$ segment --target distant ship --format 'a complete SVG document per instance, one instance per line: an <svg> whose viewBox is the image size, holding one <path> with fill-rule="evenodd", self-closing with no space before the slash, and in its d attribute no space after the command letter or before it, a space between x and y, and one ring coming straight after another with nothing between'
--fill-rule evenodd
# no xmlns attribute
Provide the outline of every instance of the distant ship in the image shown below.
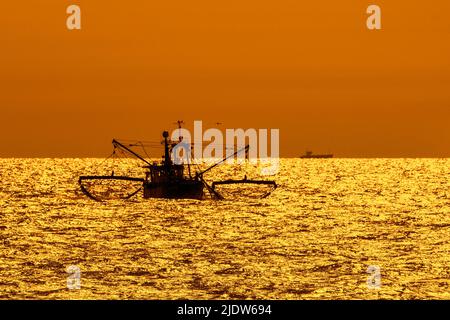
<svg viewBox="0 0 450 320"><path fill-rule="evenodd" d="M307 152L303 155L299 157L301 158L333 158L333 154L313 154L312 151L305 151Z"/></svg>

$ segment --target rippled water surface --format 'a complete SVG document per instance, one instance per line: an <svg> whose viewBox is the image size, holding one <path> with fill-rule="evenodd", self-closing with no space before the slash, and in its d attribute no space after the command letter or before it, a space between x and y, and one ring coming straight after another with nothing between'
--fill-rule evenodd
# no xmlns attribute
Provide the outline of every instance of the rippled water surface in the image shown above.
<svg viewBox="0 0 450 320"><path fill-rule="evenodd" d="M241 192L228 192L229 200L143 200L141 194L129 200L112 200L100 203L87 199L78 189L77 178L89 168L100 168L101 159L1 159L0 167L0 298L5 299L239 299L431 299L450 299L450 159L303 159L282 159L280 173L274 177L280 187L268 198L243 197ZM224 165L207 175L209 180L242 176L243 172L234 166ZM81 269L81 289L72 291L67 288L67 268L73 264ZM368 288L368 266L380 267L381 288ZM256 176L259 169L247 164L248 177Z"/></svg>

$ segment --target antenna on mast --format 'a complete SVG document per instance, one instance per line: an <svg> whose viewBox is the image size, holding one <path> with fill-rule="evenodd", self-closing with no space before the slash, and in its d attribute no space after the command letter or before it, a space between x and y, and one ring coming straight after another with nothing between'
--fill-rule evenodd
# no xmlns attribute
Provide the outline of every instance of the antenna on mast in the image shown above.
<svg viewBox="0 0 450 320"><path fill-rule="evenodd" d="M183 136L181 134L182 125L186 123L182 120L178 120L173 124L177 124L179 132L179 138L178 136L179 142L177 143L181 143L183 140ZM187 161L188 173L190 178L192 178L192 176L190 162L191 159L188 157L186 157ZM183 152L187 152L186 150Z"/></svg>
<svg viewBox="0 0 450 320"><path fill-rule="evenodd" d="M177 124L179 131L179 140L180 142L184 139L183 138L181 134L182 125L186 123L182 120L176 120L178 121L173 124Z"/></svg>

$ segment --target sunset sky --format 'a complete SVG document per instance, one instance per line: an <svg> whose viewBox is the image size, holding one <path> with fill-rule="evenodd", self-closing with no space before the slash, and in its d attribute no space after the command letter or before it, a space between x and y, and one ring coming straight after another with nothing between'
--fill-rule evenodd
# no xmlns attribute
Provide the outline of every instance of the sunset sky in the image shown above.
<svg viewBox="0 0 450 320"><path fill-rule="evenodd" d="M450 0L412 1L351 0L347 1L249 0L173 0L169 1L131 0L125 1L7 0L0 7L0 33L2 44L0 55L0 106L1 110L0 157L68 157L108 155L112 138L158 140L162 130L175 128L174 122L182 118L190 129L194 120L202 120L206 129L221 121L221 128L280 128L280 156L296 157L308 149L318 152L331 152L339 157L450 157ZM382 8L382 31L369 31L366 27L366 7L375 3ZM66 9L71 3L80 5L82 12L82 30L69 31L66 27Z"/></svg>

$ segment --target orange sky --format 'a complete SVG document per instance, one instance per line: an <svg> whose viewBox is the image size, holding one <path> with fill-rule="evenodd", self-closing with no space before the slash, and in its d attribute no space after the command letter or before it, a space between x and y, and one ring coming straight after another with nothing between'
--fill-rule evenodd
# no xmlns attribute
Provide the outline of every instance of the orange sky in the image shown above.
<svg viewBox="0 0 450 320"><path fill-rule="evenodd" d="M298 156L308 148L318 152L331 152L343 157L450 157L450 4L449 0L419 1L374 1L222 0L165 1L137 0L120 1L17 0L3 1L0 10L0 33L2 44L0 55L0 104L1 108L0 157L39 156L106 156L111 149L110 142L113 137L158 140L163 129L172 129L174 120L182 119L190 125L195 120L203 120L205 128L221 121L224 128L280 128L280 156ZM382 6L383 31L366 30L366 7L373 3ZM71 4L80 4L82 11L82 31L69 31L66 27L66 7Z"/></svg>

